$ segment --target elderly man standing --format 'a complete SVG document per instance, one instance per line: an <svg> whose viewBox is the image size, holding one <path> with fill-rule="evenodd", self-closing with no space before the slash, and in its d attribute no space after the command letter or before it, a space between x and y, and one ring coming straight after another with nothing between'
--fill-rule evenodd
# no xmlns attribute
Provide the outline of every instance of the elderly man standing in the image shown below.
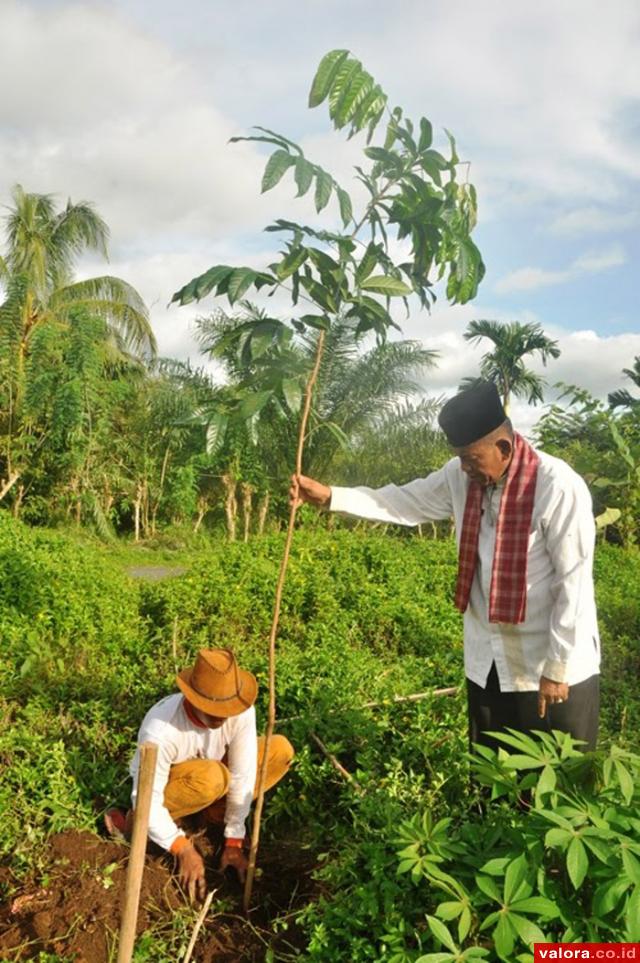
<svg viewBox="0 0 640 963"><path fill-rule="evenodd" d="M145 742L157 743L158 749L148 829L150 839L177 858L179 878L191 896L205 897L204 861L180 825L182 818L200 812L206 821L223 825L225 841L220 864L221 869L232 867L243 881L246 871L245 824L256 789L258 767L262 762L265 740L257 737L254 703L257 695L257 682L253 674L239 667L233 652L229 648L199 651L194 667L181 671L175 680L180 691L162 699L146 713L138 733L138 747ZM270 789L284 776L294 755L290 742L282 735L274 735L270 740L264 789ZM112 808L104 817L109 832L126 835L131 823L131 815ZM135 752L130 769L134 784L132 803L135 808L139 751Z"/></svg>
<svg viewBox="0 0 640 963"><path fill-rule="evenodd" d="M402 486L388 485L379 489L329 487L304 476L294 476L290 496L317 506L367 519L412 526L427 520L454 518L458 548L458 570L454 604L464 613L464 658L468 700L470 742L493 745L486 732L510 727L520 731L559 729L570 733L593 750L597 739L599 704L599 643L592 573L595 531L590 494L583 480L564 461L536 450L512 429L494 384L480 383L450 399L442 409L438 421L456 455L440 470Z"/></svg>

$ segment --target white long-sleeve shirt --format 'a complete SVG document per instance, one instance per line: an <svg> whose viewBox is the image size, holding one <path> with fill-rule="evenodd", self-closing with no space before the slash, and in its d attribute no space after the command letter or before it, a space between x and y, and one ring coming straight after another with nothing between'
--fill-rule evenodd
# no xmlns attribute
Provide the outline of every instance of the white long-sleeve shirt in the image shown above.
<svg viewBox="0 0 640 963"><path fill-rule="evenodd" d="M149 820L149 837L162 848L169 849L178 836L184 835L173 820L164 804L164 792L172 765L195 759L220 760L228 753L227 766L231 775L225 814L225 837L242 838L245 834L245 821L251 805L257 772L257 739L255 710L253 706L226 720L219 729L199 728L186 715L183 694L177 693L166 697L154 705L144 717L138 736L138 746L147 741L157 744L158 749ZM133 779L132 804L135 808L139 753L137 749L130 766L130 772Z"/></svg>
<svg viewBox="0 0 640 963"><path fill-rule="evenodd" d="M499 505L505 485L489 486L484 493L478 548L478 562L464 619L464 670L469 679L484 688L491 666L495 661L501 691L536 691L543 675L555 681L574 685L599 672L600 650L592 572L595 532L591 498L585 482L564 462L541 451L528 547L526 619L519 625L488 622L488 605ZM427 520L440 520L453 516L459 545L469 480L456 457L435 473L402 486L389 485L379 489L331 487L331 510L371 520L413 526Z"/></svg>

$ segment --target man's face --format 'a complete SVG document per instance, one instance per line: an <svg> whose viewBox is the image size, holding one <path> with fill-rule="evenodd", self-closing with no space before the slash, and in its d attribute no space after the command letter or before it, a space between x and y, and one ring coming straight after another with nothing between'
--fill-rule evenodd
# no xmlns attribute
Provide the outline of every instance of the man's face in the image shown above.
<svg viewBox="0 0 640 963"><path fill-rule="evenodd" d="M208 714L194 707L192 707L200 720L208 727L214 729L220 728L226 720L224 717L219 717Z"/></svg>
<svg viewBox="0 0 640 963"><path fill-rule="evenodd" d="M507 438L491 442L481 440L465 447L453 449L460 459L462 471L475 481L484 486L497 483L505 472L510 462L512 451L512 444Z"/></svg>

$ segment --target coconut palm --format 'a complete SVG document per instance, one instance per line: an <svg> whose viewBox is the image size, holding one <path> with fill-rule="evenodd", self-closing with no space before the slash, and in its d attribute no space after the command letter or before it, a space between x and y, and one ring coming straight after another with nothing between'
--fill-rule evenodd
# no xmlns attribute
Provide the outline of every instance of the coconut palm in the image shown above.
<svg viewBox="0 0 640 963"><path fill-rule="evenodd" d="M394 411L400 401L407 399L420 391L419 374L436 363L437 352L426 349L418 341L383 342L363 352L354 335L357 320L338 319L326 333L326 344L312 410L306 457L307 471L322 474L327 470L339 449L387 412ZM275 340L267 345L257 361L243 351L242 320L270 322L260 310L248 302L242 302L242 317L231 317L219 310L209 317L196 320L197 334L203 350L222 363L228 380L228 388L243 395L257 397L273 382L275 368L280 370L280 379L286 387L284 397L273 396L273 404L265 406L257 417L253 437L267 439L264 455L274 475L287 474L291 436L295 429L296 407L289 403L295 381L312 367L314 349L313 339L306 335L279 343ZM223 392L215 404L219 407L224 401Z"/></svg>
<svg viewBox="0 0 640 963"><path fill-rule="evenodd" d="M543 389L546 384L544 379L525 366L523 359L526 355L537 354L545 366L550 358L558 358L561 352L556 341L547 337L539 324L514 322L504 323L491 320L472 320L463 336L473 344L478 344L484 337L492 342L495 348L482 356L479 378L497 383L502 397L505 410L509 414L511 394L526 398L531 405L543 401ZM478 378L466 378L460 387L472 385Z"/></svg>
<svg viewBox="0 0 640 963"><path fill-rule="evenodd" d="M608 399L609 405L613 408L619 407L638 408L640 405L640 399L633 396L628 390L624 389L618 389L608 395ZM634 358L633 369L622 369L623 373L631 380L636 387L640 388L640 355Z"/></svg>
<svg viewBox="0 0 640 963"><path fill-rule="evenodd" d="M65 208L57 212L51 195L27 193L18 184L12 194L13 204L6 219L7 248L0 262L0 282L8 295L10 288L21 282L23 292L14 322L19 332L19 354L22 359L28 353L30 341L36 328L43 323L66 324L74 310L81 308L101 318L107 323L114 355L155 355L156 345L146 308L138 292L125 281L109 275L73 282L73 270L78 257L85 251L95 251L107 258L108 227L91 204L84 202L74 204L69 200Z"/></svg>
<svg viewBox="0 0 640 963"><path fill-rule="evenodd" d="M78 257L85 251L95 251L107 257L108 227L90 203L69 203L58 212L50 195L27 193L18 185L14 189L6 223L6 249L0 260L0 287L5 292L0 301L0 499L9 491L23 473L34 445L40 445L41 433L24 407L29 391L29 380L36 372L37 363L31 359L35 343L43 338L52 345L63 342L81 318L92 317L101 323L93 328L101 341L97 347L104 363L121 367L155 355L156 345L145 304L133 287L121 279L108 275L74 282L73 270Z"/></svg>

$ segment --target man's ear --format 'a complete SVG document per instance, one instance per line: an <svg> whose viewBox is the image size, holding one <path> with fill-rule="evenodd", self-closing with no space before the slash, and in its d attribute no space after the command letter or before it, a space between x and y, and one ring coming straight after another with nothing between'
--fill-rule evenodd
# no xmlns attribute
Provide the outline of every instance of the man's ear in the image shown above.
<svg viewBox="0 0 640 963"><path fill-rule="evenodd" d="M513 450L513 444L511 440L507 438L501 438L496 441L496 445L500 451L505 461L511 457Z"/></svg>

